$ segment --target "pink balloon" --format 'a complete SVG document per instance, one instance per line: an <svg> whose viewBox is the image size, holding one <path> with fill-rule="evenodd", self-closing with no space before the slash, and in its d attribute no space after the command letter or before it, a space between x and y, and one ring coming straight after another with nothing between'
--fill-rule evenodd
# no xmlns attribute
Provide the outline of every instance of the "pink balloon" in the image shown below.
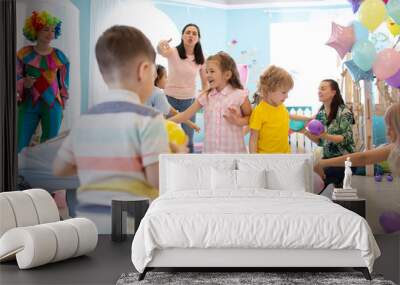
<svg viewBox="0 0 400 285"><path fill-rule="evenodd" d="M396 49L390 48L386 48L378 53L376 58L373 64L373 71L378 79L383 80L388 78L394 75L400 68L400 53L395 50Z"/></svg>
<svg viewBox="0 0 400 285"><path fill-rule="evenodd" d="M246 87L248 80L248 70L249 72L248 65L246 64L238 64L237 67L239 72L240 78L240 80L243 86Z"/></svg>
<svg viewBox="0 0 400 285"><path fill-rule="evenodd" d="M398 88L400 88L400 70L392 76L388 78L385 80L387 84L388 84L393 87Z"/></svg>
<svg viewBox="0 0 400 285"><path fill-rule="evenodd" d="M333 47L338 52L339 56L343 59L347 52L349 52L353 46L355 42L355 36L352 25L348 27L341 26L333 22L332 23L332 29L331 36L326 44L327 45Z"/></svg>
<svg viewBox="0 0 400 285"><path fill-rule="evenodd" d="M390 0L383 0L384 3L387 4L387 2Z"/></svg>

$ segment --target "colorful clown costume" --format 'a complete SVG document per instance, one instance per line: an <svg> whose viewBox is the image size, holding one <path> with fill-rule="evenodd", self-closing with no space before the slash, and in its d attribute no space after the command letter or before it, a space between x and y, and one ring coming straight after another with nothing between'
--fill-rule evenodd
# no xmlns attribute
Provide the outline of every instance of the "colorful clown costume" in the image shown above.
<svg viewBox="0 0 400 285"><path fill-rule="evenodd" d="M18 103L18 152L28 146L40 120L42 129L41 142L43 142L58 135L62 120L62 114L66 99L68 98L69 75L69 61L65 54L58 49L54 48L48 55L41 55L36 52L33 46L27 46L17 51L17 81ZM35 79L33 86L28 89L24 88L23 78L29 76Z"/></svg>

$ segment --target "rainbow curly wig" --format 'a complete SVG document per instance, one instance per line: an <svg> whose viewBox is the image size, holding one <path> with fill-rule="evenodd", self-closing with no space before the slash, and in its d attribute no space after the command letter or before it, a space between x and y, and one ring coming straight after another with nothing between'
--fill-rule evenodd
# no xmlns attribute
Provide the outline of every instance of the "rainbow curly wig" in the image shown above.
<svg viewBox="0 0 400 285"><path fill-rule="evenodd" d="M57 39L61 34L61 20L46 11L42 11L38 12L37 11L33 11L31 16L26 18L25 23L23 29L23 34L28 40L33 42L37 40L37 33L46 26L55 26L55 38Z"/></svg>

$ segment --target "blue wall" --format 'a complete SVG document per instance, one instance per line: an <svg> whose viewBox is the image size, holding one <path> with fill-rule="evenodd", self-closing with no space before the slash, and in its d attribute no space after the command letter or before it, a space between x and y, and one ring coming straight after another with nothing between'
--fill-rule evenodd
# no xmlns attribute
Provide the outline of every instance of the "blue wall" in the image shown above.
<svg viewBox="0 0 400 285"><path fill-rule="evenodd" d="M80 57L80 65L81 69L80 73L81 77L81 111L82 113L86 111L88 107L88 93L89 71L89 62L90 22L90 10L91 0L71 0L72 3L79 9L80 13L80 48L81 52Z"/></svg>
<svg viewBox="0 0 400 285"><path fill-rule="evenodd" d="M166 1L164 2L156 2L155 6L168 15L175 23L180 32L184 26L189 23L193 23L199 26L201 33L201 43L206 56L211 55L221 50L227 49L227 41L226 37L227 31L227 14L226 10L214 8L195 6L171 5L167 3L172 1Z"/></svg>
<svg viewBox="0 0 400 285"><path fill-rule="evenodd" d="M244 10L230 10L228 13L228 34L227 32L228 41L232 42L234 40L238 41L235 45L228 49L228 51L234 58L238 64L248 64L249 70L248 88L251 93L255 92L258 79L260 74L270 62L270 50L269 46L270 38L270 20L267 13L264 12L264 9L246 9Z"/></svg>

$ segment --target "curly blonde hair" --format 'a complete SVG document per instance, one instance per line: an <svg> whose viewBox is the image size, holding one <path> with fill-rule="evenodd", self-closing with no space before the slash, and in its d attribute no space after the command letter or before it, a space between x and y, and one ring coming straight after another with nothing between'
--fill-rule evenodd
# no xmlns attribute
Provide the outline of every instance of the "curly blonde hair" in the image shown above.
<svg viewBox="0 0 400 285"><path fill-rule="evenodd" d="M259 79L258 87L258 91L263 97L269 92L273 92L280 88L288 89L289 90L293 88L294 82L292 76L284 69L275 65L271 65L262 73Z"/></svg>

